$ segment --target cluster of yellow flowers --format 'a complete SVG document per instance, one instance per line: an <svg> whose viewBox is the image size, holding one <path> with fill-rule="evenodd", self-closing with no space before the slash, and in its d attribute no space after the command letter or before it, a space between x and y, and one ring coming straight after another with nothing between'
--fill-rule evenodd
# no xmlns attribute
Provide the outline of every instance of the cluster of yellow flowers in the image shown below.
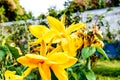
<svg viewBox="0 0 120 80"><path fill-rule="evenodd" d="M53 71L58 80L68 80L68 75L66 71L64 70L69 67L70 67L76 63L78 59L76 58L77 52L77 51L82 49L83 47L92 46L97 47L95 46L103 47L103 43L97 36L98 34L101 38L102 37L101 33L97 27L95 26L92 28L91 33L87 33L88 29L84 23L78 23L76 24L74 23L67 27L65 27L65 15L63 15L61 21L53 17L49 16L47 18L48 22L50 27L48 28L45 26L41 25L37 25L29 26L29 29L32 35L33 35L37 38L39 38L34 42L30 42L29 44L30 46L37 45L37 48L32 49L35 50L29 54L27 54L24 56L19 57L17 60L20 63L24 66L28 66L27 70L23 72L22 76L16 75L15 76L15 72L9 71L8 70L5 72L5 76L6 80L23 80L34 68L38 68L39 72L41 76L42 80L51 80L51 70ZM52 44L56 44L56 47L53 47Z"/></svg>

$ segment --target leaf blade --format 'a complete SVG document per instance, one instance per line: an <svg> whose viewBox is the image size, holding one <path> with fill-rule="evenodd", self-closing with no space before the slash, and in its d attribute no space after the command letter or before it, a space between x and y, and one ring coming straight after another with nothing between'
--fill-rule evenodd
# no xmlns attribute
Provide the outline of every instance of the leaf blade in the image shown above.
<svg viewBox="0 0 120 80"><path fill-rule="evenodd" d="M104 50L100 47L96 47L96 50L100 53L108 60L110 59L108 57Z"/></svg>
<svg viewBox="0 0 120 80"><path fill-rule="evenodd" d="M91 69L89 70L85 70L87 69L83 70L84 75L86 76L87 80L96 80L96 77L94 73Z"/></svg>
<svg viewBox="0 0 120 80"><path fill-rule="evenodd" d="M82 58L85 59L86 59L95 53L96 50L95 47L91 46L90 47L86 47L82 49L82 53L80 54L82 54Z"/></svg>

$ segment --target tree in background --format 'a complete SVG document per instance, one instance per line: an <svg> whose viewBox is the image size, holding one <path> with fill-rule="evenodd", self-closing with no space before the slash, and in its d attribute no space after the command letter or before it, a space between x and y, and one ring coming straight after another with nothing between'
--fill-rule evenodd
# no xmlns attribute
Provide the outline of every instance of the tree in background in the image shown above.
<svg viewBox="0 0 120 80"><path fill-rule="evenodd" d="M64 4L65 9L63 10L61 10L57 11L55 7L53 8L49 8L48 11L48 15L58 18L60 18L60 17L63 13L67 15L66 18L66 22L67 20L66 25L69 25L73 23L73 22L77 23L82 21L82 17L80 15L81 13L87 10L101 9L102 8L111 7L118 6L120 3L120 1L118 0L73 0L71 1L67 0Z"/></svg>
<svg viewBox="0 0 120 80"><path fill-rule="evenodd" d="M9 18L5 17L5 9L2 7L4 6L0 7L0 22L8 21L8 19Z"/></svg>
<svg viewBox="0 0 120 80"><path fill-rule="evenodd" d="M13 21L17 20L21 20L28 19L32 17L31 13L28 13L28 15L24 9L23 9L19 3L19 0L0 0L0 22Z"/></svg>

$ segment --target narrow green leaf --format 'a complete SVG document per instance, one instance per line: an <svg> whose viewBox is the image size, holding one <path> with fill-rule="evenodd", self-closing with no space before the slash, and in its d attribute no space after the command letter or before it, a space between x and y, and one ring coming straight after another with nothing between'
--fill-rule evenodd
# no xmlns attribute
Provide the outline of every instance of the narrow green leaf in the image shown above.
<svg viewBox="0 0 120 80"><path fill-rule="evenodd" d="M103 40L103 37L101 35L97 34L96 33L97 38L101 40Z"/></svg>
<svg viewBox="0 0 120 80"><path fill-rule="evenodd" d="M2 50L0 50L0 61L2 61L5 57L6 53Z"/></svg>
<svg viewBox="0 0 120 80"><path fill-rule="evenodd" d="M96 80L96 77L93 71L92 70L88 70L84 69L83 72L87 79L88 80Z"/></svg>
<svg viewBox="0 0 120 80"><path fill-rule="evenodd" d="M68 68L67 71L68 71L70 76L74 78L74 80L78 80L78 76L75 72L74 73L72 68ZM72 80L71 78L70 80Z"/></svg>
<svg viewBox="0 0 120 80"><path fill-rule="evenodd" d="M89 69L91 69L91 62L90 58L88 58L86 64L88 66L85 66Z"/></svg>
<svg viewBox="0 0 120 80"><path fill-rule="evenodd" d="M75 80L78 80L78 75L72 71L71 73Z"/></svg>
<svg viewBox="0 0 120 80"><path fill-rule="evenodd" d="M96 47L97 51L103 55L108 61L109 59L107 55L104 50L100 47Z"/></svg>
<svg viewBox="0 0 120 80"><path fill-rule="evenodd" d="M81 56L82 54L83 59L86 59L95 53L96 50L95 47L91 46L90 47L86 47L82 49Z"/></svg>

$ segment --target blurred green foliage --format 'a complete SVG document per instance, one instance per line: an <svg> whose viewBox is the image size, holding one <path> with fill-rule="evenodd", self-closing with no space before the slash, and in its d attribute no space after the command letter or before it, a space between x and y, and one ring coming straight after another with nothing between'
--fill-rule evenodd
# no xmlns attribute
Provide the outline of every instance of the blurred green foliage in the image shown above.
<svg viewBox="0 0 120 80"><path fill-rule="evenodd" d="M8 21L13 21L22 20L26 20L32 18L33 18L32 13L31 12L27 13L26 12L22 7L19 2L19 0L0 0L0 23L2 23Z"/></svg>

